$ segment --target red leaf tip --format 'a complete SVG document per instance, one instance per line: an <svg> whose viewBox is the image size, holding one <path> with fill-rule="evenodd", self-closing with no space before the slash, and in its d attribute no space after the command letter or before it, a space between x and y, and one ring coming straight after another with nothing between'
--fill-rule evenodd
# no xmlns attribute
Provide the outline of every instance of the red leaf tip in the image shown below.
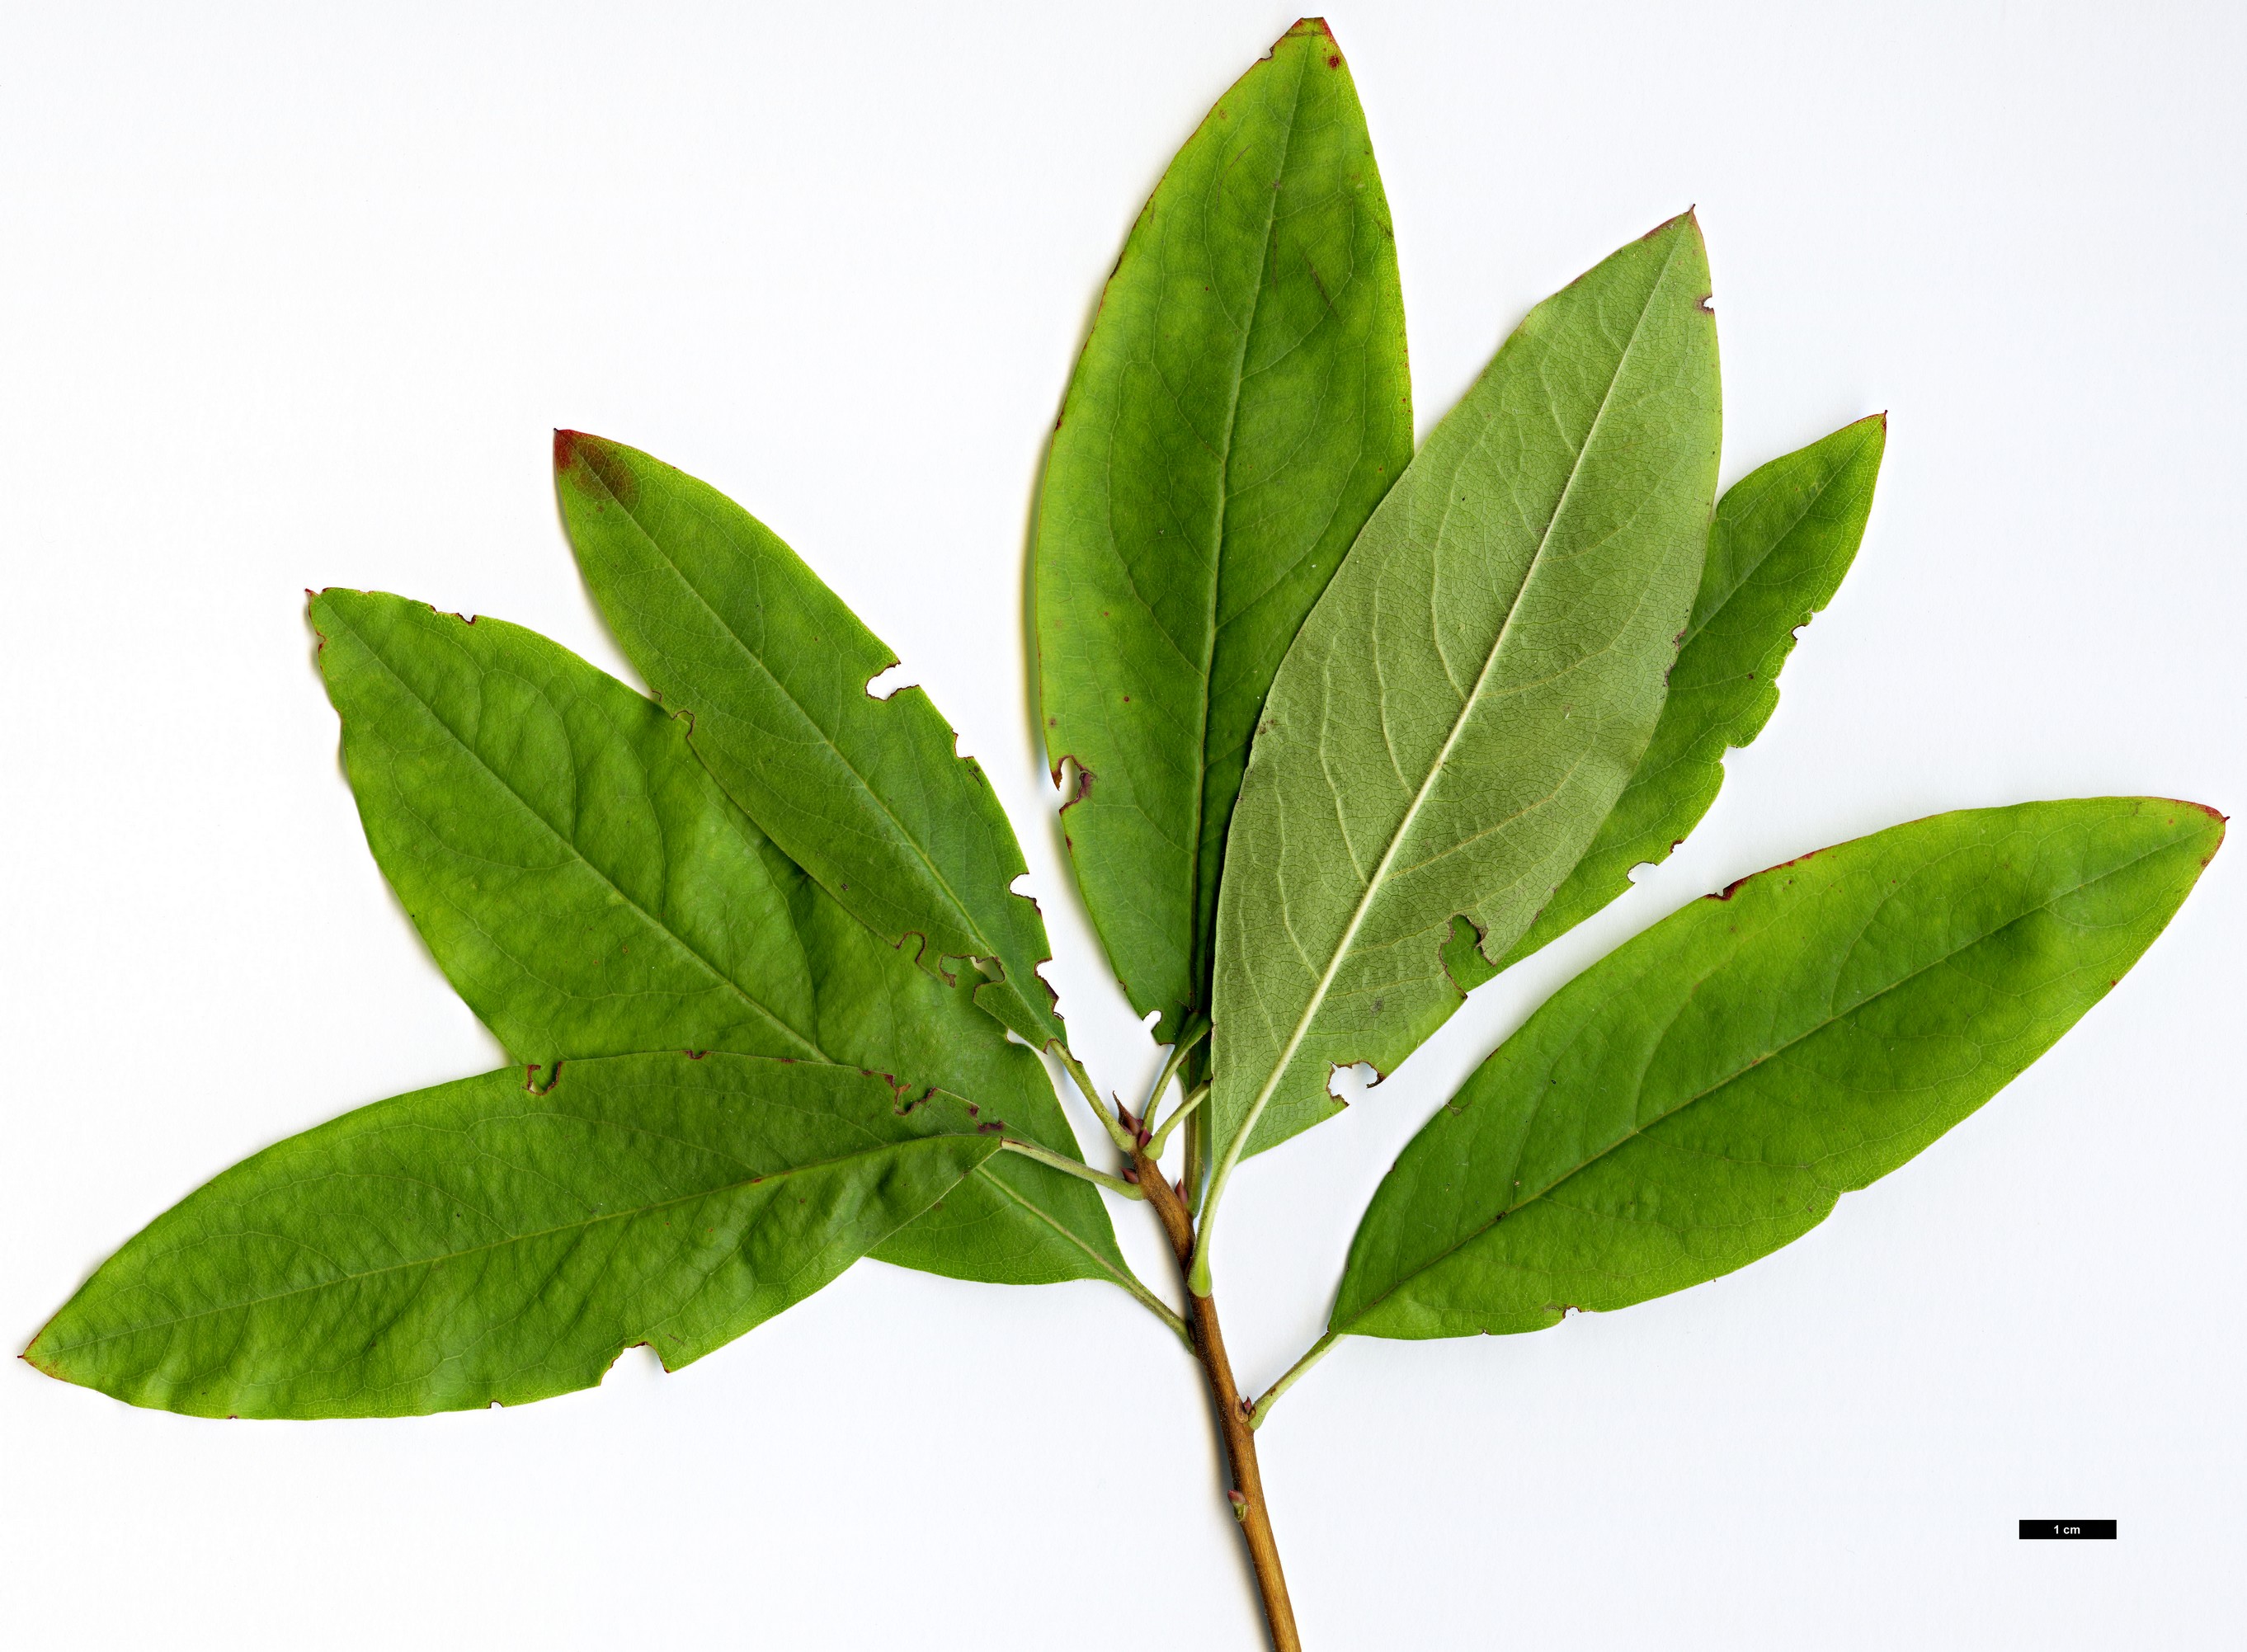
<svg viewBox="0 0 2247 1652"><path fill-rule="evenodd" d="M622 460L618 445L588 433L557 427L554 433L554 462L557 475L575 471L588 474L613 498L628 506L638 497L638 478Z"/></svg>

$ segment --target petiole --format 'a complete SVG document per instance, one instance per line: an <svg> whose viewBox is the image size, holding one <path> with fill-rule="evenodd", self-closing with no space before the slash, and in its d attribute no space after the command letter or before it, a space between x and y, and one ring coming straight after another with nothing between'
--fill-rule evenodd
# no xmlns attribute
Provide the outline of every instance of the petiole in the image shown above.
<svg viewBox="0 0 2247 1652"><path fill-rule="evenodd" d="M1096 1086L1071 1051L1056 1040L1049 1047L1084 1096L1117 1150L1128 1160L1136 1154L1137 1144L1133 1133L1126 1130L1117 1119L1115 1113L1102 1098Z"/></svg>
<svg viewBox="0 0 2247 1652"><path fill-rule="evenodd" d="M1209 1094L1210 1085L1204 1083L1194 1089L1152 1136L1146 1149L1148 1158L1160 1160L1171 1132L1183 1121L1192 1115Z"/></svg>
<svg viewBox="0 0 2247 1652"><path fill-rule="evenodd" d="M1272 1404L1315 1365L1341 1340L1339 1334L1330 1332L1322 1336L1262 1396L1253 1402L1249 1418L1249 1427L1253 1430L1260 1428Z"/></svg>
<svg viewBox="0 0 2247 1652"><path fill-rule="evenodd" d="M1124 1198L1137 1200L1145 1198L1141 1187L1128 1180L1095 1170L1081 1162L1029 1142L1010 1137L1001 1139L1001 1150L1014 1152L1069 1175L1092 1183Z"/></svg>

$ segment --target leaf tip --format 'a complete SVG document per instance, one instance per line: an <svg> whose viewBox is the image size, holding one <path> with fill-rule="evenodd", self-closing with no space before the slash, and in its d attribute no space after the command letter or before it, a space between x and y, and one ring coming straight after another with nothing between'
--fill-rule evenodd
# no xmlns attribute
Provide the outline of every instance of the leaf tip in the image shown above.
<svg viewBox="0 0 2247 1652"><path fill-rule="evenodd" d="M2214 824L2213 838L2209 842L2206 853L2201 857L2199 864L2203 870L2209 865L2223 845L2226 836L2229 817L2213 806L2188 800L2174 800L2181 807L2196 811Z"/></svg>
<svg viewBox="0 0 2247 1652"><path fill-rule="evenodd" d="M629 506L639 494L639 481L625 461L620 445L584 432L557 427L553 433L553 458L557 475L573 474L590 477L599 488L619 502Z"/></svg>
<svg viewBox="0 0 2247 1652"><path fill-rule="evenodd" d="M1854 420L1837 430L1828 440L1848 442L1855 456L1861 458L1868 454L1876 462L1883 452L1888 433L1889 413L1884 409Z"/></svg>
<svg viewBox="0 0 2247 1652"><path fill-rule="evenodd" d="M1698 222L1697 203L1657 225L1639 238L1638 245L1648 245L1681 237L1689 242L1698 265L1698 272L1704 289L1695 299L1695 307L1703 313L1713 315L1712 291L1704 284L1708 282L1706 242Z"/></svg>
<svg viewBox="0 0 2247 1652"><path fill-rule="evenodd" d="M1260 62L1271 62L1290 42L1301 40L1309 44L1313 51L1322 53L1326 68L1341 72L1345 66L1331 28L1322 17L1302 17L1296 20L1260 58Z"/></svg>
<svg viewBox="0 0 2247 1652"><path fill-rule="evenodd" d="M85 1377L72 1371L65 1352L56 1348L51 1340L58 1328L69 1315L72 1304L67 1303L51 1317L20 1354L19 1358L43 1375L51 1379L80 1386L92 1386Z"/></svg>

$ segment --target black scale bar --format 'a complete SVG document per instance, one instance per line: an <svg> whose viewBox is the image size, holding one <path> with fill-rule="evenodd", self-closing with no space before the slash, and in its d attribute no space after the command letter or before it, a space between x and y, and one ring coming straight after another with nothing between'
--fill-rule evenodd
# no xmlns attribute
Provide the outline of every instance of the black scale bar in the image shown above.
<svg viewBox="0 0 2247 1652"><path fill-rule="evenodd" d="M2042 1520L2023 1519L2018 1522L2020 1539L2114 1539L2118 1537L2117 1521L2113 1519Z"/></svg>

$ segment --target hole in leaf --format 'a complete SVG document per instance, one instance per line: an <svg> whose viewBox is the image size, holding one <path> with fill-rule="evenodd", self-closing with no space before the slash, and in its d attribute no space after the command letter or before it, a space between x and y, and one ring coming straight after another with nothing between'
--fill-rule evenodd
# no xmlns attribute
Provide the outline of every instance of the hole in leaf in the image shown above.
<svg viewBox="0 0 2247 1652"><path fill-rule="evenodd" d="M1073 756L1063 754L1053 766L1062 809L1065 809L1081 801L1089 794L1095 776Z"/></svg>
<svg viewBox="0 0 2247 1652"><path fill-rule="evenodd" d="M919 685L918 677L908 674L904 665L899 661L869 679L865 691L869 697L879 700L886 700L901 689Z"/></svg>

